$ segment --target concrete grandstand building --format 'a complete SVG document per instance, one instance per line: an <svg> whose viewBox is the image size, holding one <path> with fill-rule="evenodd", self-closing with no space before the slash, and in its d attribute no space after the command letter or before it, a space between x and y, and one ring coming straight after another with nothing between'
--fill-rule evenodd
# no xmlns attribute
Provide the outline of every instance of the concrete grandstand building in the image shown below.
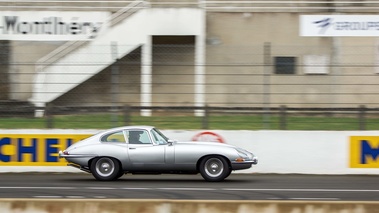
<svg viewBox="0 0 379 213"><path fill-rule="evenodd" d="M377 81L379 49L376 31L379 31L379 17L375 14L379 6L375 1L175 1L55 1L0 1L0 16L3 24L0 28L2 49L0 54L1 100L28 101L39 107L44 107L48 104L63 106L103 106L112 104L138 106L229 106L278 107L284 105L292 107L354 107L361 105L376 107L379 103L376 97L379 85ZM49 19L61 16L68 12L83 14L99 12L104 19L95 23L103 23L96 34L87 33L80 37L49 38L54 33L80 35L78 25L61 28L65 21ZM58 15L28 21L22 20L22 13L41 13L46 10ZM90 27L95 25L90 20L81 22L81 26L91 32ZM54 25L58 31L45 31L47 22ZM142 115L151 115L151 110L143 110ZM20 17L18 21L8 17ZM338 32L343 34L333 34L332 30ZM67 32L62 29L72 30Z"/></svg>

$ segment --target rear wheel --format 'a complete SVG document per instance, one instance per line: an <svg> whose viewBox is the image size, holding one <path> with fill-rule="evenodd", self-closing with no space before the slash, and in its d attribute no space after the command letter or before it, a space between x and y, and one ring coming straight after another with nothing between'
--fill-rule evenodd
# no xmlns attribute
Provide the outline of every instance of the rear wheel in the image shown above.
<svg viewBox="0 0 379 213"><path fill-rule="evenodd" d="M210 181L215 182L224 180L226 177L230 175L231 170L228 165L227 161L223 157L219 156L211 156L203 159L200 164L200 168L199 169L202 176L206 181Z"/></svg>
<svg viewBox="0 0 379 213"><path fill-rule="evenodd" d="M118 161L114 159L107 157L100 157L102 158L95 159L91 164L91 172L92 174L97 180L106 181L114 180L120 177L120 166Z"/></svg>

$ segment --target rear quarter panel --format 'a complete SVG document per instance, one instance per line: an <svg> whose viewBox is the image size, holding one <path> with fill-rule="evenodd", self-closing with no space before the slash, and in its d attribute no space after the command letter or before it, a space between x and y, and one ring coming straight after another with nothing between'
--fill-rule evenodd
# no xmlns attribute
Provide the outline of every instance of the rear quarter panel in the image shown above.
<svg viewBox="0 0 379 213"><path fill-rule="evenodd" d="M97 156L98 157L104 156L107 157L111 157L117 159L121 162L123 169L127 166L128 161L127 150L127 145L124 143L108 142L110 143L102 143L92 144L85 146L81 146L70 151L70 154L85 154L92 155L95 157L87 158L75 159L71 159L72 162L77 163L83 166L90 166L87 162Z"/></svg>

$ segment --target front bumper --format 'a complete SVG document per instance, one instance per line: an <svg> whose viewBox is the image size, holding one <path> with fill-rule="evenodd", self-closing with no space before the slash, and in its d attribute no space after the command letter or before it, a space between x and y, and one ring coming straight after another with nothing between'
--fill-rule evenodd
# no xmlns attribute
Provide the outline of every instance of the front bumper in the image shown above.
<svg viewBox="0 0 379 213"><path fill-rule="evenodd" d="M252 161L254 165L258 164L258 157L254 156Z"/></svg>
<svg viewBox="0 0 379 213"><path fill-rule="evenodd" d="M254 156L251 160L246 160L242 162L240 161L233 161L231 162L232 170L239 170L251 168L252 165L254 165L258 164L258 157Z"/></svg>

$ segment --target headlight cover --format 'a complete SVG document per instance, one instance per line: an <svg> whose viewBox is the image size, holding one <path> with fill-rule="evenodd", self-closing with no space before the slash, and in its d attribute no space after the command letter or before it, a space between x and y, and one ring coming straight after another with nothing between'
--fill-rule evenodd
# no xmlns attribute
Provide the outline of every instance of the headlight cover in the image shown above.
<svg viewBox="0 0 379 213"><path fill-rule="evenodd" d="M246 150L239 148L236 149L236 150L239 156L239 157L243 159L243 161L252 161L254 157L254 155Z"/></svg>

